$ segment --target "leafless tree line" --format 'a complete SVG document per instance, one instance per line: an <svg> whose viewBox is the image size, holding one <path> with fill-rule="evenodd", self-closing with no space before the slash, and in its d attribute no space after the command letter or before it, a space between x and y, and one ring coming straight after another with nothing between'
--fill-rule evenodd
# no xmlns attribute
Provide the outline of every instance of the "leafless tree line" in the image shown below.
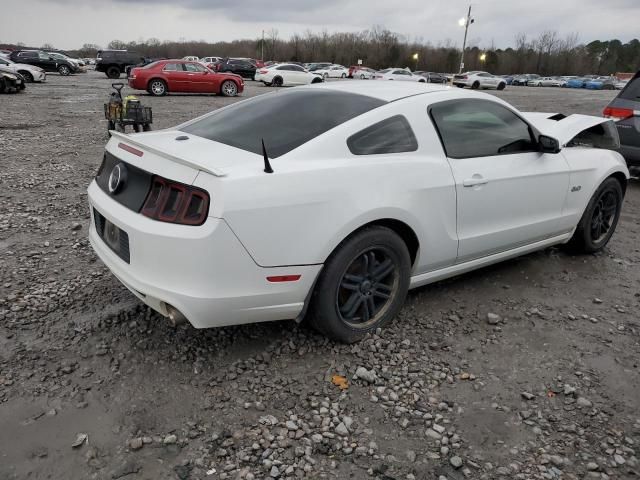
<svg viewBox="0 0 640 480"><path fill-rule="evenodd" d="M434 44L410 39L380 26L356 33L348 32L329 33L325 31L319 33L308 30L301 34L294 34L288 39L281 38L276 28L265 32L264 38L238 40L212 43L203 41L162 41L156 38L139 41L125 42L113 39L106 48L134 50L145 56L153 58L180 58L187 55L234 57L247 57L268 60L303 62L331 62L347 65L355 65L360 58L365 65L375 68L394 66L423 70L443 72L458 72L461 50L450 41ZM594 41L587 44L579 43L577 33L572 33L563 37L555 30L541 32L535 39L519 33L514 40L514 46L504 49L472 45L465 50L465 70L486 70L496 74L536 73L544 75L612 74L616 72L634 72L640 69L640 41L635 39L623 44L620 40ZM94 57L100 46L86 43L82 48L69 53L84 57ZM418 60L413 59L417 52Z"/></svg>

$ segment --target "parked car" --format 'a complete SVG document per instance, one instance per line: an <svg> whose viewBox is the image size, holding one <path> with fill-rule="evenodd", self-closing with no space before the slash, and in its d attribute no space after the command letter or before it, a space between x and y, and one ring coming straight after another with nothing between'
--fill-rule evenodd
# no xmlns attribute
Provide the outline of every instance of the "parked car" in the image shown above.
<svg viewBox="0 0 640 480"><path fill-rule="evenodd" d="M308 69L311 72L313 72L330 66L334 64L327 62L316 62L318 63L313 63L309 64Z"/></svg>
<svg viewBox="0 0 640 480"><path fill-rule="evenodd" d="M514 77L511 84L515 86L527 86L529 81L531 80L535 80L541 77L537 74L524 74L522 75L518 75Z"/></svg>
<svg viewBox="0 0 640 480"><path fill-rule="evenodd" d="M17 72L7 68L0 66L0 93L8 93L12 92L17 93L22 92L26 87L25 83L25 79Z"/></svg>
<svg viewBox="0 0 640 480"><path fill-rule="evenodd" d="M279 64L268 67L264 67L256 71L255 80L263 83L268 86L288 86L303 85L315 83L323 83L323 76L316 73L309 72L301 66L294 64Z"/></svg>
<svg viewBox="0 0 640 480"><path fill-rule="evenodd" d="M44 52L47 54L60 61L66 60L74 66L74 73L79 73L87 71L82 67L85 67L84 63L78 59L70 57L64 54L57 52Z"/></svg>
<svg viewBox="0 0 640 480"><path fill-rule="evenodd" d="M379 80L412 81L422 83L426 83L426 79L420 75L416 75L406 69L400 68L387 68L389 69L378 70L374 76L374 79Z"/></svg>
<svg viewBox="0 0 640 480"><path fill-rule="evenodd" d="M244 80L238 75L214 72L198 62L193 62L182 60L163 60L141 67L132 69L128 82L130 87L137 90L145 90L155 96L162 96L168 93L213 93L228 96L236 96L244 90Z"/></svg>
<svg viewBox="0 0 640 480"><path fill-rule="evenodd" d="M614 120L620 139L620 152L626 160L629 166L640 167L640 70L627 84L608 105L603 112L605 117Z"/></svg>
<svg viewBox="0 0 640 480"><path fill-rule="evenodd" d="M58 59L42 51L36 50L16 50L11 53L9 58L16 63L29 64L40 68L48 72L56 72L63 76L66 76L77 71L77 65L66 59Z"/></svg>
<svg viewBox="0 0 640 480"><path fill-rule="evenodd" d="M422 71L417 71L413 74L419 75L425 78L427 83L442 83L440 84L448 83L447 77L444 75L439 73Z"/></svg>
<svg viewBox="0 0 640 480"><path fill-rule="evenodd" d="M222 73L231 73L242 76L243 78L254 79L256 71L256 66L248 61L243 59L230 59L228 58L214 64L213 65L215 71Z"/></svg>
<svg viewBox="0 0 640 480"><path fill-rule="evenodd" d="M615 90L616 88L617 79L613 77L599 77L599 78L588 80L590 81L585 82L585 88L593 90Z"/></svg>
<svg viewBox="0 0 640 480"><path fill-rule="evenodd" d="M586 78L585 78L578 77L567 80L566 84L566 88L584 88L586 84L586 82L590 80Z"/></svg>
<svg viewBox="0 0 640 480"><path fill-rule="evenodd" d="M210 56L208 57L204 57L200 59L200 62L206 65L212 64L218 62L222 60L222 57Z"/></svg>
<svg viewBox="0 0 640 480"><path fill-rule="evenodd" d="M376 72L377 71L371 68L359 66L359 67L352 71L352 75L351 78L359 79L363 80L364 79L371 79L375 76Z"/></svg>
<svg viewBox="0 0 640 480"><path fill-rule="evenodd" d="M527 85L533 87L563 87L566 83L565 81L558 78L550 77L540 77L540 78L528 80Z"/></svg>
<svg viewBox="0 0 640 480"><path fill-rule="evenodd" d="M494 88L498 90L504 90L506 83L504 79L502 78L483 71L472 71L454 76L452 84L461 88L468 87L475 89L490 89Z"/></svg>
<svg viewBox="0 0 640 480"><path fill-rule="evenodd" d="M87 190L90 207L89 241L100 259L142 302L175 321L186 319L198 328L307 317L313 326L328 336L344 342L355 342L391 321L403 305L407 290L567 241L577 251L592 253L603 249L615 231L629 174L621 155L611 150L571 145L587 131L595 144L609 144L618 138L609 119L575 115L558 121L539 113L528 114L491 95L433 85L333 82L257 96L164 131L127 135L114 131L97 174ZM372 186L385 185L372 195Z"/></svg>
<svg viewBox="0 0 640 480"><path fill-rule="evenodd" d="M126 66L134 66L139 64L143 64L145 60L143 56L135 52L124 50L101 50L97 52L95 70L99 72L104 72L107 77L113 79L119 78L122 73L126 71Z"/></svg>
<svg viewBox="0 0 640 480"><path fill-rule="evenodd" d="M349 72L347 68L341 65L334 64L330 66L323 68L315 70L314 73L321 74L325 78L346 78Z"/></svg>
<svg viewBox="0 0 640 480"><path fill-rule="evenodd" d="M181 59L188 61L195 62L201 61L200 60L200 58L196 56L186 56Z"/></svg>
<svg viewBox="0 0 640 480"><path fill-rule="evenodd" d="M46 80L46 74L44 70L39 67L33 65L16 63L7 58L0 58L0 66L4 69L19 73L27 83L34 82L42 82Z"/></svg>

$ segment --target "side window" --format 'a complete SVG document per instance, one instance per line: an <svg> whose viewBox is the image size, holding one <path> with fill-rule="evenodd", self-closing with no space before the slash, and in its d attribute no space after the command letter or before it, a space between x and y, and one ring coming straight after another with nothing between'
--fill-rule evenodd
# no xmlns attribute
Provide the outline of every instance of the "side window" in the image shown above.
<svg viewBox="0 0 640 480"><path fill-rule="evenodd" d="M173 63L169 63L165 65L163 69L165 71L182 71L181 65Z"/></svg>
<svg viewBox="0 0 640 480"><path fill-rule="evenodd" d="M409 123L405 117L401 115L397 115L370 126L348 138L347 143L349 150L355 155L364 155L396 153L417 151L418 146L417 141Z"/></svg>
<svg viewBox="0 0 640 480"><path fill-rule="evenodd" d="M202 65L193 63L184 63L183 66L184 70L188 72L203 72L206 70Z"/></svg>
<svg viewBox="0 0 640 480"><path fill-rule="evenodd" d="M39 60L48 61L50 57L53 57L55 59L60 60L60 58L56 55L52 55L41 52L38 55Z"/></svg>
<svg viewBox="0 0 640 480"><path fill-rule="evenodd" d="M490 156L538 150L529 125L514 113L496 102L483 100L470 99L449 101L434 104L430 109L430 114L441 138L447 156L451 158L464 158Z"/></svg>
<svg viewBox="0 0 640 480"><path fill-rule="evenodd" d="M301 67L297 65L292 65L291 68L292 71L304 72L304 68Z"/></svg>
<svg viewBox="0 0 640 480"><path fill-rule="evenodd" d="M286 70L286 71L290 70L289 66L287 65L282 65L282 66L275 68L278 70Z"/></svg>
<svg viewBox="0 0 640 480"><path fill-rule="evenodd" d="M635 101L640 101L640 76L636 76L630 80L619 95L619 98Z"/></svg>

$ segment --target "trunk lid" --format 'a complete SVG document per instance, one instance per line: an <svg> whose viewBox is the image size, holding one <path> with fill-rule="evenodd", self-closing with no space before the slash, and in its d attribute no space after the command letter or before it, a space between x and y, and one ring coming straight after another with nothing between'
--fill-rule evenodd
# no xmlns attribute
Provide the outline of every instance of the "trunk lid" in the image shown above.
<svg viewBox="0 0 640 480"><path fill-rule="evenodd" d="M153 154L175 163L197 170L206 172L218 177L226 176L229 169L243 164L256 163L260 160L260 157L252 153L214 141L176 130L164 130L155 132L149 132L130 136L119 132L112 132L112 142L121 143Z"/></svg>

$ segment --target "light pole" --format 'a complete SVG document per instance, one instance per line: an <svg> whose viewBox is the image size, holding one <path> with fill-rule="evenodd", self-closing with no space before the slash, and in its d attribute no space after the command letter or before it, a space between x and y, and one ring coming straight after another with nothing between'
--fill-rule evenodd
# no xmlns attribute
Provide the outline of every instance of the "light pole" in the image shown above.
<svg viewBox="0 0 640 480"><path fill-rule="evenodd" d="M459 25L465 27L464 39L463 41L459 73L462 73L464 68L464 57L467 37L469 25L475 21L471 16L471 5L469 5L467 17L459 19Z"/></svg>

